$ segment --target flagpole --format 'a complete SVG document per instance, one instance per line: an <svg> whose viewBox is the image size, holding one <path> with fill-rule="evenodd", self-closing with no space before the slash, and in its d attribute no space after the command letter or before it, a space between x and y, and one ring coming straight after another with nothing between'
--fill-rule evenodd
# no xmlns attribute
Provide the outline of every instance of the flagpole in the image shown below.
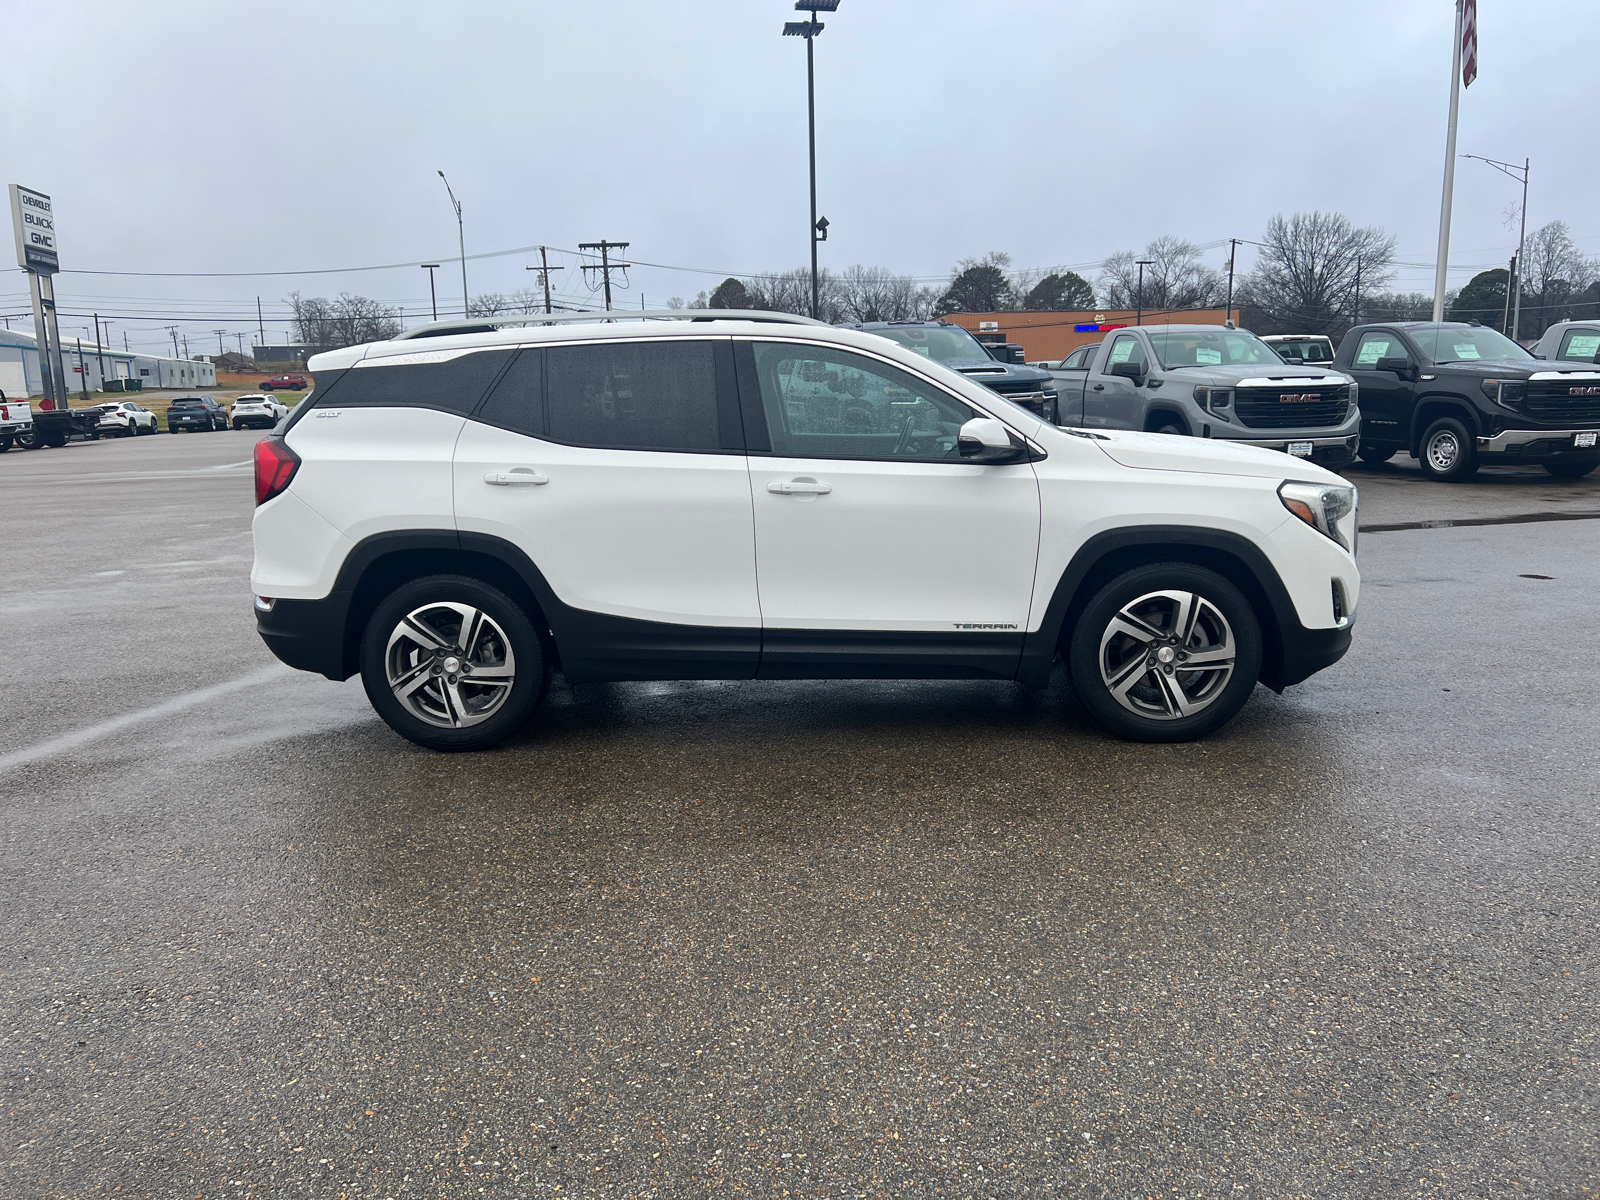
<svg viewBox="0 0 1600 1200"><path fill-rule="evenodd" d="M1462 0L1456 0L1454 30L1448 128L1445 158L1435 286L1432 314L1432 321L1439 322L1443 319L1446 287L1456 153L1457 127L1461 81L1462 29Z"/></svg>

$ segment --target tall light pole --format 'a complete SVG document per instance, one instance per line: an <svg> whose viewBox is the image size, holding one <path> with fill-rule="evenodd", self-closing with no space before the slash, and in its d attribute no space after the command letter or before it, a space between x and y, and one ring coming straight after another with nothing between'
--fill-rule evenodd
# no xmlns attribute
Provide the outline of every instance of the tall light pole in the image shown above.
<svg viewBox="0 0 1600 1200"><path fill-rule="evenodd" d="M469 307L464 248L464 226L462 220L462 207L460 203L455 197L442 170L438 170L438 175L445 184L453 207L458 220L458 242L460 250L460 257L463 291L463 316L464 320L469 314Z"/></svg>
<svg viewBox="0 0 1600 1200"><path fill-rule="evenodd" d="M1143 291L1143 276L1145 267L1153 264L1153 260L1137 260L1137 265L1139 269L1137 291L1137 308L1136 325L1142 325Z"/></svg>
<svg viewBox="0 0 1600 1200"><path fill-rule="evenodd" d="M1513 340L1517 340L1520 322L1520 302L1522 293L1523 261L1525 242L1527 195L1531 160L1526 158L1522 167L1474 155L1462 155L1461 157L1485 162L1512 178L1522 182L1523 192L1520 217L1519 248L1515 263L1516 288L1515 305L1512 316L1510 335Z"/></svg>
<svg viewBox="0 0 1600 1200"><path fill-rule="evenodd" d="M433 321L438 321L437 303L434 271L439 268L440 264L421 264L422 268L429 272L430 282L430 296L432 307L432 317Z"/></svg>
<svg viewBox="0 0 1600 1200"><path fill-rule="evenodd" d="M814 38L826 27L817 20L817 12L835 12L841 0L796 0L794 9L811 13L809 21L785 22L782 32L783 36L797 36L806 39L807 53L808 128L810 179L810 217L809 234L811 258L811 316L818 320L820 307L818 260L818 243L827 237L828 221L817 214L814 91Z"/></svg>

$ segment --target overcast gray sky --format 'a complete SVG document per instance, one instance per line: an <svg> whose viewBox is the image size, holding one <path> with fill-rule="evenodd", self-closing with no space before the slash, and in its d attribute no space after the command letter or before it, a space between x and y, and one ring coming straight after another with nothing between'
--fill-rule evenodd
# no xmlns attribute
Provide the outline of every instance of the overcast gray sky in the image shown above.
<svg viewBox="0 0 1600 1200"><path fill-rule="evenodd" d="M464 205L468 256L541 243L566 249L600 237L630 241L629 257L698 271L635 268L618 304L652 306L714 286L725 274L787 269L806 262L805 44L779 36L791 0L521 0L517 3L0 1L8 49L0 69L0 159L6 177L54 196L64 269L111 272L271 272L438 261L441 300L460 305L455 221L436 171L443 168ZM819 209L832 221L824 265L876 264L934 280L964 256L1004 249L1020 267L1074 266L1091 278L1105 255L1169 233L1200 243L1259 235L1273 213L1331 209L1399 236L1399 288L1431 292L1450 66L1452 0L1093 4L1054 0L844 0L817 43ZM1586 252L1600 252L1595 0L1480 0L1480 79L1463 95L1459 151L1534 162L1529 227L1564 218ZM426 272L412 267L352 274L203 279L65 273L57 278L62 311L115 313L111 339L156 349L180 318L195 353L216 345L209 329L252 330L258 294L281 342L286 293L364 292L419 317L427 303ZM1479 162L1458 161L1451 286L1510 257L1517 236L1503 218L1519 187ZM531 286L534 254L468 261L472 293ZM26 312L24 275L0 272L0 313ZM592 302L571 253L557 283L568 302Z"/></svg>

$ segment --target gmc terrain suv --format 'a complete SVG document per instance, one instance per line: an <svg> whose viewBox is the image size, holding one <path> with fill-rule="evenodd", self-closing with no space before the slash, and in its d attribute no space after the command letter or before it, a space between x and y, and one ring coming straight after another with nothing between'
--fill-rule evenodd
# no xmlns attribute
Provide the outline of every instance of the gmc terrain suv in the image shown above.
<svg viewBox="0 0 1600 1200"><path fill-rule="evenodd" d="M1063 658L1078 698L1101 725L1128 738L1176 742L1207 734L1239 711L1258 681L1280 690L1337 661L1348 648L1358 597L1355 488L1317 466L1255 447L1142 433L1063 431L932 358L880 336L769 313L675 310L600 324L593 313L432 323L393 340L316 355L314 392L255 450L254 603L261 636L283 662L341 681L359 672L374 707L400 735L438 750L485 748L510 734L543 698L552 669L572 682L669 679L996 678L1043 684Z"/></svg>
<svg viewBox="0 0 1600 1200"><path fill-rule="evenodd" d="M1484 462L1541 464L1550 475L1565 479L1584 477L1600 464L1600 373L1592 363L1538 360L1516 343L1490 328L1462 323L1412 322L1359 326L1344 335L1334 365L1359 380L1364 417L1359 452L1362 459L1376 465L1405 450L1419 459L1423 474L1440 481L1468 479Z"/></svg>

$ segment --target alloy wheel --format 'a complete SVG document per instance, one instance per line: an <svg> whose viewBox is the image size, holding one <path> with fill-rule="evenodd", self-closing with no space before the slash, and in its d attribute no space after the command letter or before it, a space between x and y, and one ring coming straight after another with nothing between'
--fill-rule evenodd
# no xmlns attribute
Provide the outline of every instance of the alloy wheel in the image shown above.
<svg viewBox="0 0 1600 1200"><path fill-rule="evenodd" d="M1145 718L1172 720L1195 716L1221 697L1235 669L1237 649L1232 628L1217 606L1193 591L1165 590L1144 594L1119 609L1100 637L1099 658L1101 677L1114 700L1125 709Z"/></svg>
<svg viewBox="0 0 1600 1200"><path fill-rule="evenodd" d="M390 633L385 654L386 680L395 697L409 713L428 724L444 728L464 728L481 723L498 712L512 692L515 681L515 656L505 631L486 612L469 604L444 601L427 604L408 613Z"/></svg>

